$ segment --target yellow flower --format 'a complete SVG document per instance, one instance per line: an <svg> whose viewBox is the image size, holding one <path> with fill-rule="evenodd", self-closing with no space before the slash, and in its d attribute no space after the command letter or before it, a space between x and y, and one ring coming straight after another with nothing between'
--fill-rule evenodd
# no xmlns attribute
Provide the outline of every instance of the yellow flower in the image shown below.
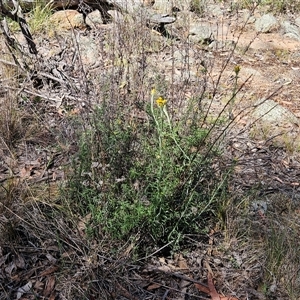
<svg viewBox="0 0 300 300"><path fill-rule="evenodd" d="M167 101L167 100L162 97L159 97L156 101L157 105L160 107L164 107L166 105Z"/></svg>
<svg viewBox="0 0 300 300"><path fill-rule="evenodd" d="M237 65L234 67L234 71L237 75L240 71L241 67L238 65Z"/></svg>
<svg viewBox="0 0 300 300"><path fill-rule="evenodd" d="M152 96L156 94L156 89L154 87L151 91L151 94Z"/></svg>

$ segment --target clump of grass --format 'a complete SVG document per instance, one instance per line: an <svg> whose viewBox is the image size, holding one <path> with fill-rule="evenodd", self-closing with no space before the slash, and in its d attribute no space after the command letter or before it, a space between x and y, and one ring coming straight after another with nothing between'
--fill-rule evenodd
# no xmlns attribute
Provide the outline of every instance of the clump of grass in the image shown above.
<svg viewBox="0 0 300 300"><path fill-rule="evenodd" d="M266 210L254 209L253 203L260 199L256 193L260 191L256 188L249 192L248 197L244 194L239 201L234 200L228 205L226 222L227 244L233 243L235 251L238 248L241 252L246 248L248 262L245 262L244 267L250 262L251 266L260 267L252 275L254 276L249 279L260 293L267 298L298 299L300 289L299 280L300 261L298 253L299 249L299 219L297 215L299 210L299 204L296 196L285 191L276 192L263 198L262 202L266 203Z"/></svg>
<svg viewBox="0 0 300 300"><path fill-rule="evenodd" d="M8 89L8 87L12 88L17 87L17 78L19 74L17 67L11 61L12 59L10 55L4 53L3 57L5 61L0 64L0 72L2 79L2 96L0 99L0 103L2 108L0 112L0 129L1 137L0 144L4 144L9 150L16 141L21 139L24 134L25 129L22 123L23 113L18 107L17 97L15 96L13 91Z"/></svg>
<svg viewBox="0 0 300 300"><path fill-rule="evenodd" d="M5 103L6 108L5 109L1 114L0 127L1 133L2 131L1 138L1 142L5 144L9 147L11 147L14 143L22 138L24 134L25 129L22 124L22 118L21 114L22 114L14 104L15 103Z"/></svg>
<svg viewBox="0 0 300 300"><path fill-rule="evenodd" d="M37 33L42 32L44 33L49 31L51 25L49 21L52 14L53 14L53 10L49 4L46 4L42 1L38 1L35 5L33 9L30 11L28 21L30 29L33 34Z"/></svg>
<svg viewBox="0 0 300 300"><path fill-rule="evenodd" d="M266 256L265 269L265 274L264 278L267 287L266 292L268 296L274 296L280 290L286 291L289 299L298 299L300 290L299 287L299 279L300 261L298 253L300 246L298 238L299 232L299 221L296 215L298 210L299 206L290 196L278 193L273 195L270 199L272 202L270 205L270 211L267 215L266 221L267 229L264 236L264 247Z"/></svg>
<svg viewBox="0 0 300 300"><path fill-rule="evenodd" d="M50 18L53 13L53 10L49 4L46 4L42 1L36 1L38 2L34 2L34 7L30 10L28 14L26 14L26 19L28 22L29 27L32 34L43 33L48 32L51 27L51 23L49 21ZM9 20L10 26L9 26L12 31L16 31L20 30L19 24L15 21Z"/></svg>
<svg viewBox="0 0 300 300"><path fill-rule="evenodd" d="M27 139L32 139L40 133L40 126L35 116L31 115L20 107L18 99L13 95L12 91L9 91L7 95L2 99L2 105L3 109L0 114L0 145L6 148L9 152L14 153L11 150L18 146L21 142Z"/></svg>

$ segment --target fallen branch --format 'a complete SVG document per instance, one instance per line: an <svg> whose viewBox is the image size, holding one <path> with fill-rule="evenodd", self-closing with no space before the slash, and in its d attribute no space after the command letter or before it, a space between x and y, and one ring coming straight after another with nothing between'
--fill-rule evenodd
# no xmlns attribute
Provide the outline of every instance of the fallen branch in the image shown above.
<svg viewBox="0 0 300 300"><path fill-rule="evenodd" d="M0 1L0 15L5 16L3 17L8 17L19 24L21 31L25 38L29 48L29 52L36 55L38 53L27 23L24 16L22 12L21 6L17 0L10 0L11 4L7 5L4 1ZM5 31L4 34L6 34Z"/></svg>

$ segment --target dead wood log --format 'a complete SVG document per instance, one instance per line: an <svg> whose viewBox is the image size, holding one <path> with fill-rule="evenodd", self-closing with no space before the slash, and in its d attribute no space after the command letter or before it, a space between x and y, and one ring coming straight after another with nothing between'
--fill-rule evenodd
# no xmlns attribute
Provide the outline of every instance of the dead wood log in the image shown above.
<svg viewBox="0 0 300 300"><path fill-rule="evenodd" d="M0 3L0 15L4 16L5 17L6 16L15 21L19 24L21 31L25 38L29 48L29 52L32 54L37 54L37 50L31 34L27 23L25 18L22 12L22 10L17 0L12 0L13 9L8 8L6 4L1 0ZM5 30L3 33L6 34Z"/></svg>

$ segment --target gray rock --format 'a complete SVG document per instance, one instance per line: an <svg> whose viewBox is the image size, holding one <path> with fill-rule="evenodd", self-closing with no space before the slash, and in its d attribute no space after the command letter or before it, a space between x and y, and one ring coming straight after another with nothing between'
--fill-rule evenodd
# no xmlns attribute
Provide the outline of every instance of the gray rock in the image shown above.
<svg viewBox="0 0 300 300"><path fill-rule="evenodd" d="M299 121L297 117L291 112L290 111L274 101L270 99L264 101L264 100L260 99L256 104L257 106L253 113L253 117L260 118L261 121L267 124L281 125L288 124L299 124Z"/></svg>
<svg viewBox="0 0 300 300"><path fill-rule="evenodd" d="M172 11L173 5L173 1L167 0L156 0L153 6L153 10L154 9L161 13L170 13Z"/></svg>
<svg viewBox="0 0 300 300"><path fill-rule="evenodd" d="M250 76L257 77L258 77L262 76L260 72L258 70L248 67L250 68L244 67L242 67L241 71L246 77L246 78Z"/></svg>
<svg viewBox="0 0 300 300"><path fill-rule="evenodd" d="M190 6L191 0L155 0L155 2L153 6L154 9L161 13L170 13L174 7L181 11L184 10L189 10L190 8Z"/></svg>
<svg viewBox="0 0 300 300"><path fill-rule="evenodd" d="M120 12L116 10L109 10L108 13L111 17L113 22L117 23L121 23L124 22L124 17L121 12Z"/></svg>
<svg viewBox="0 0 300 300"><path fill-rule="evenodd" d="M255 138L267 140L271 143L277 147L282 147L291 152L296 151L299 145L299 130L300 120L288 109L270 99L264 101L259 99L257 106L252 113L252 120L253 124L252 131L251 135Z"/></svg>
<svg viewBox="0 0 300 300"><path fill-rule="evenodd" d="M268 33L276 30L279 28L279 24L276 18L271 14L266 14L256 20L255 24L255 28L257 32Z"/></svg>
<svg viewBox="0 0 300 300"><path fill-rule="evenodd" d="M210 4L212 5L208 5L205 10L206 10L206 11L209 15L216 16L221 16L223 15L223 11L220 6L221 5L215 4Z"/></svg>
<svg viewBox="0 0 300 300"><path fill-rule="evenodd" d="M213 49L214 50L218 50L227 51L232 50L235 46L235 41L231 40L223 40L225 41L219 40L220 41L214 40L209 44L209 48Z"/></svg>
<svg viewBox="0 0 300 300"><path fill-rule="evenodd" d="M103 24L103 20L101 14L99 10L96 10L90 13L86 16L86 24L90 27L94 29L98 27L96 26Z"/></svg>
<svg viewBox="0 0 300 300"><path fill-rule="evenodd" d="M125 12L133 14L142 7L142 2L139 0L108 0L102 1L104 0L100 1L100 4L103 5L101 2L106 2L111 5L115 8L121 9L124 13ZM96 1L92 0L84 0L88 3L90 2L92 3ZM96 2L97 4L97 1Z"/></svg>
<svg viewBox="0 0 300 300"><path fill-rule="evenodd" d="M187 84L192 82L196 82L197 80L197 72L194 71L182 70L179 68L180 69L176 69L172 77L171 72L167 72L169 73L165 75L165 79L170 82L174 81L174 83L183 83L183 82Z"/></svg>
<svg viewBox="0 0 300 300"><path fill-rule="evenodd" d="M174 51L173 58L174 59L176 64L180 63L183 64L188 62L190 64L194 64L195 62L193 51L191 49L187 52L188 51L180 51L178 50ZM172 60L169 61L172 63Z"/></svg>
<svg viewBox="0 0 300 300"><path fill-rule="evenodd" d="M182 10L184 11L181 11L176 14L177 18L176 25L174 26L181 28L190 28L190 24L196 23L199 18L195 13L187 10Z"/></svg>
<svg viewBox="0 0 300 300"><path fill-rule="evenodd" d="M295 20L295 24L300 27L300 17L297 17Z"/></svg>
<svg viewBox="0 0 300 300"><path fill-rule="evenodd" d="M300 40L300 34L299 27L296 25L291 24L289 21L285 21L282 23L282 27L284 32L284 36L288 37L293 39Z"/></svg>
<svg viewBox="0 0 300 300"><path fill-rule="evenodd" d="M185 52L184 54L183 51L175 50L173 56L173 58L177 61L183 61L185 56Z"/></svg>
<svg viewBox="0 0 300 300"><path fill-rule="evenodd" d="M247 24L251 24L255 23L256 19L252 12L248 10L245 10L243 14L243 22L247 22Z"/></svg>
<svg viewBox="0 0 300 300"><path fill-rule="evenodd" d="M191 27L189 32L190 40L196 43L205 44L210 44L214 39L212 30L209 26L201 25L197 25L199 24L192 26Z"/></svg>
<svg viewBox="0 0 300 300"><path fill-rule="evenodd" d="M265 214L267 211L268 205L266 201L262 200L256 200L251 203L251 210L255 212L262 212L260 213Z"/></svg>
<svg viewBox="0 0 300 300"><path fill-rule="evenodd" d="M169 14L158 14L152 13L154 14L149 13L148 15L148 19L150 23L159 24L170 24L175 22L176 20L176 18L168 15Z"/></svg>
<svg viewBox="0 0 300 300"><path fill-rule="evenodd" d="M161 13L161 10L158 12L162 14L158 14L157 12L154 12L147 7L147 8L144 6L141 0L105 0L109 3L112 4L116 7L121 8L122 12L126 12L131 14L137 17L146 22L148 22L156 24L170 24L176 21L176 18L172 17L167 14L171 11L165 11ZM170 1L166 1L167 4Z"/></svg>
<svg viewBox="0 0 300 300"><path fill-rule="evenodd" d="M99 53L99 48L95 42L91 37L85 36L79 36L78 42L82 61L85 68L87 68L98 63L99 59L101 56Z"/></svg>

